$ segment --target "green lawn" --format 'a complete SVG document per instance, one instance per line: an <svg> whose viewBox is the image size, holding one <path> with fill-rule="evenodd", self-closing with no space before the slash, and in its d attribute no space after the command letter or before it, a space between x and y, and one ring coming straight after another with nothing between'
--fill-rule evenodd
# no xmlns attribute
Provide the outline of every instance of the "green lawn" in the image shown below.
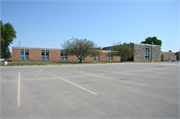
<svg viewBox="0 0 180 119"><path fill-rule="evenodd" d="M81 62L83 63L75 62L51 62L37 61L31 61L33 62L29 61L27 62L21 61L23 62L19 61L14 61L12 62L8 62L8 65L6 66L16 66L31 65L61 65L76 64L95 64L110 63L152 63L150 62L135 62L131 61L117 62ZM3 66L4 66L2 61L1 63L0 61L0 65ZM168 62L170 61L168 61L164 61L161 63L165 62L163 63ZM156 63L155 61L154 63Z"/></svg>
<svg viewBox="0 0 180 119"><path fill-rule="evenodd" d="M19 62L14 61L12 62L8 62L8 65L6 66L15 66L30 65L61 65L76 64L95 64L110 63L122 63L120 62L81 62L83 63L75 62L47 62L37 61L27 62L21 61L23 62L17 61ZM4 62L1 62L1 66L4 66L3 63Z"/></svg>

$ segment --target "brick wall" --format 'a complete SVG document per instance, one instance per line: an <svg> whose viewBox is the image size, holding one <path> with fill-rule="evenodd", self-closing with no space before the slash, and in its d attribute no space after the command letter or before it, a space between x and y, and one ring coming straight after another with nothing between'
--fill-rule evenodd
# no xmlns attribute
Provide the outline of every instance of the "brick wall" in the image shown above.
<svg viewBox="0 0 180 119"><path fill-rule="evenodd" d="M113 61L118 62L120 61L120 56L113 56Z"/></svg>
<svg viewBox="0 0 180 119"><path fill-rule="evenodd" d="M161 52L161 54L164 54L165 58L164 56L165 61L167 59L173 60L176 60L176 55L172 52Z"/></svg>
<svg viewBox="0 0 180 119"><path fill-rule="evenodd" d="M20 59L20 49L13 49L13 61L19 61Z"/></svg>
<svg viewBox="0 0 180 119"><path fill-rule="evenodd" d="M84 58L84 61L91 62L95 61L93 59L93 57L89 56L88 56Z"/></svg>
<svg viewBox="0 0 180 119"><path fill-rule="evenodd" d="M40 61L41 59L41 50L37 50L29 49L29 61Z"/></svg>
<svg viewBox="0 0 180 119"><path fill-rule="evenodd" d="M71 62L78 62L78 58L74 55L72 56L73 55L68 55L68 61Z"/></svg>
<svg viewBox="0 0 180 119"><path fill-rule="evenodd" d="M100 55L99 60L101 62L107 62L107 52L104 52Z"/></svg>
<svg viewBox="0 0 180 119"><path fill-rule="evenodd" d="M60 61L60 50L49 50L49 61Z"/></svg>

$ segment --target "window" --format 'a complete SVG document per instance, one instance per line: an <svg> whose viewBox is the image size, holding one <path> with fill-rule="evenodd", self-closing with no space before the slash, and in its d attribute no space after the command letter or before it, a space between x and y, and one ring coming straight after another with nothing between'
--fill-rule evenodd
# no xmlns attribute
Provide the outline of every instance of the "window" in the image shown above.
<svg viewBox="0 0 180 119"><path fill-rule="evenodd" d="M107 60L110 61L112 61L113 60L112 55L112 53L108 52L108 56Z"/></svg>
<svg viewBox="0 0 180 119"><path fill-rule="evenodd" d="M25 49L20 49L20 60L29 60L29 50Z"/></svg>
<svg viewBox="0 0 180 119"><path fill-rule="evenodd" d="M95 55L94 56L94 61L99 61L99 56Z"/></svg>
<svg viewBox="0 0 180 119"><path fill-rule="evenodd" d="M67 61L67 55L65 51L61 51L60 56L60 60Z"/></svg>
<svg viewBox="0 0 180 119"><path fill-rule="evenodd" d="M145 46L145 61L149 61L149 46Z"/></svg>
<svg viewBox="0 0 180 119"><path fill-rule="evenodd" d="M41 50L41 60L49 60L49 50Z"/></svg>
<svg viewBox="0 0 180 119"><path fill-rule="evenodd" d="M79 59L82 55L83 54L78 54L78 61ZM84 61L84 57L83 56L82 61Z"/></svg>
<svg viewBox="0 0 180 119"><path fill-rule="evenodd" d="M145 61L149 61L149 56L145 56Z"/></svg>

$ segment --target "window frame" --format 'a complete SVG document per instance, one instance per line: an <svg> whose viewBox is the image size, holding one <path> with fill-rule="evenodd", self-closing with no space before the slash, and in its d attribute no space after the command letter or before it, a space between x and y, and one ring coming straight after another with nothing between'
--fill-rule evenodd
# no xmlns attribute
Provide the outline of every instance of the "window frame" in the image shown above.
<svg viewBox="0 0 180 119"><path fill-rule="evenodd" d="M41 60L49 60L49 54L49 50L41 50L41 56ZM43 56L42 54L43 52L44 54ZM47 52L48 54L48 55L46 54Z"/></svg>
<svg viewBox="0 0 180 119"><path fill-rule="evenodd" d="M107 61L113 61L113 57L111 52L108 52L107 59Z"/></svg>
<svg viewBox="0 0 180 119"><path fill-rule="evenodd" d="M65 51L60 51L60 61L68 61L67 54ZM64 56L61 56L61 52L63 55Z"/></svg>
<svg viewBox="0 0 180 119"><path fill-rule="evenodd" d="M29 60L29 49L20 49L20 60ZM26 55L26 52L28 52L28 55ZM22 56L22 54L23 54L23 55Z"/></svg>
<svg viewBox="0 0 180 119"><path fill-rule="evenodd" d="M99 61L99 56L98 55L94 55L93 57L93 61Z"/></svg>

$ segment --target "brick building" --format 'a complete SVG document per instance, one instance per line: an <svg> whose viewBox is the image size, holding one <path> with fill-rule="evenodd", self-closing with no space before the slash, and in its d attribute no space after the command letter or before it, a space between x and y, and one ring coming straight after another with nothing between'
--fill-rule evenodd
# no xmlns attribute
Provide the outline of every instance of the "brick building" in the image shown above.
<svg viewBox="0 0 180 119"><path fill-rule="evenodd" d="M129 44L131 46L129 47L134 47L134 56L132 58L128 57L124 58L125 61L151 61L151 56L152 58L152 60L155 61L160 61L161 52L160 49L161 51L161 46L159 45L143 44L140 44L133 43ZM102 48L105 50L109 50L113 49L111 47L113 46L108 46L110 47L106 47Z"/></svg>
<svg viewBox="0 0 180 119"><path fill-rule="evenodd" d="M55 61L59 62L60 61L65 62L63 61L74 62L78 62L78 58L75 56L67 55L63 50L63 49L44 48L39 48L21 47L12 47L12 60L15 61ZM134 47L134 56L130 58L128 57L123 60L128 61L151 61L151 54L152 52L152 57L153 61L160 61L160 46L158 45L140 44L136 44L132 43L130 47ZM90 56L84 58L83 61L92 62L96 61L105 62L109 61L118 62L120 61L120 57L118 56L112 56L111 53L111 47L104 47L102 51L102 54L103 55L90 57ZM152 51L151 52L151 47L152 47Z"/></svg>
<svg viewBox="0 0 180 119"><path fill-rule="evenodd" d="M69 55L68 57L63 50L64 49L60 49L44 48L39 48L21 47L12 47L12 57L13 61L55 61L59 62L60 61L65 62L63 61L74 62L78 62L78 58L74 55L74 56ZM115 61L120 61L120 58L117 56L113 56L109 53L112 51L106 50L102 50L102 54L101 56L97 56L91 57L89 56L84 58L83 61L91 62L98 61L104 62L108 61L112 61L117 62Z"/></svg>
<svg viewBox="0 0 180 119"><path fill-rule="evenodd" d="M164 59L167 60L178 60L178 57L173 53L175 52L161 52L161 54L164 54Z"/></svg>

